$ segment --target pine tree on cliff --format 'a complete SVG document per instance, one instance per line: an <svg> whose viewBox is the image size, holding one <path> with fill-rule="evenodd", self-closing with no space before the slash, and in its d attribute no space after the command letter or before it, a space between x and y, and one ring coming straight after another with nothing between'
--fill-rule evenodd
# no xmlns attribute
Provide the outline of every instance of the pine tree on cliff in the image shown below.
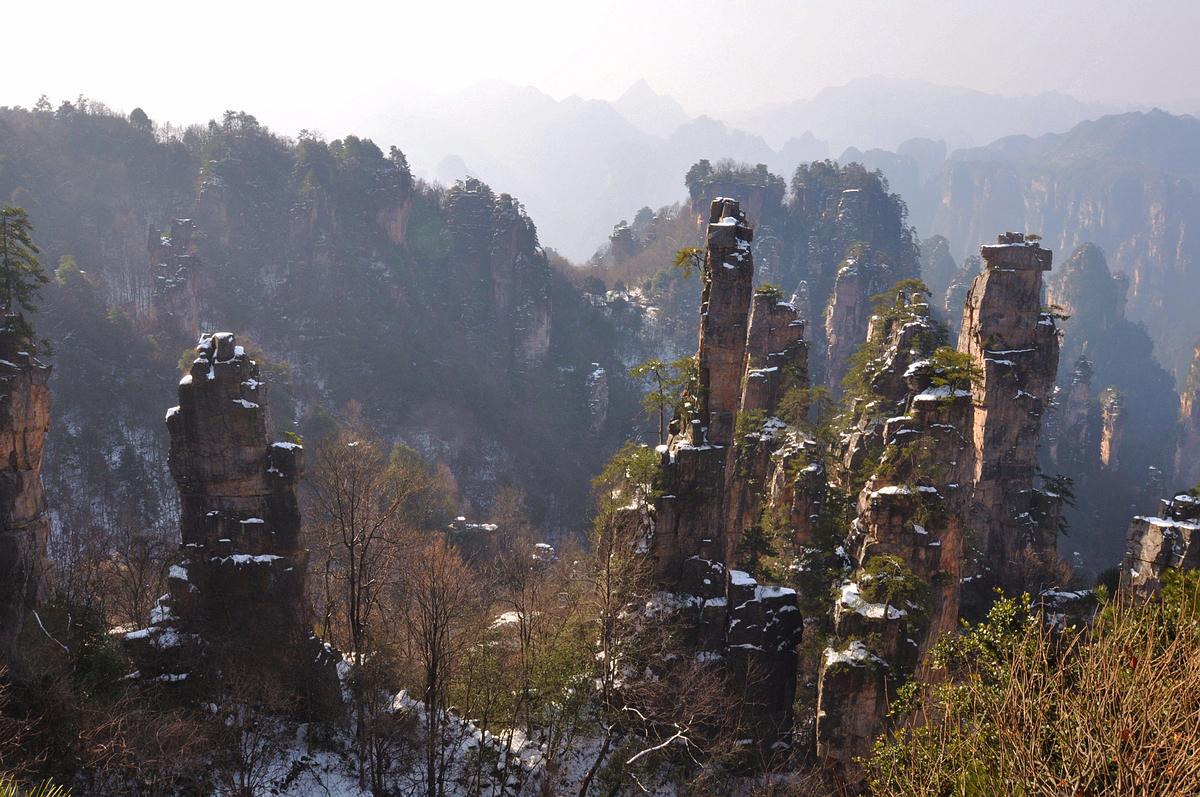
<svg viewBox="0 0 1200 797"><path fill-rule="evenodd" d="M21 207L5 206L0 211L0 268L2 272L3 282L1 286L5 317L3 328L4 334L15 333L20 340L32 338L32 327L19 310L14 310L14 304L31 313L37 312L37 307L31 302L39 296L40 287L49 281L43 272L37 255L41 250L33 243L31 235L33 228L26 211Z"/></svg>

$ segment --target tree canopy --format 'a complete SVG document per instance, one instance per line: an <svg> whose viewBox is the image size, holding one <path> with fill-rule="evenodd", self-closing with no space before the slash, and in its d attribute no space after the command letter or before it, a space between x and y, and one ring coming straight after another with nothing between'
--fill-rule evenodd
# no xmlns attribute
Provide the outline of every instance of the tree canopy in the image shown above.
<svg viewBox="0 0 1200 797"><path fill-rule="evenodd" d="M21 207L5 206L0 211L0 270L4 279L1 286L5 317L4 331L26 339L32 337L32 328L20 310L36 313L38 307L32 303L39 295L40 288L49 281L43 271L37 256L40 251L32 239L33 226L26 211ZM14 311L14 304L19 308Z"/></svg>

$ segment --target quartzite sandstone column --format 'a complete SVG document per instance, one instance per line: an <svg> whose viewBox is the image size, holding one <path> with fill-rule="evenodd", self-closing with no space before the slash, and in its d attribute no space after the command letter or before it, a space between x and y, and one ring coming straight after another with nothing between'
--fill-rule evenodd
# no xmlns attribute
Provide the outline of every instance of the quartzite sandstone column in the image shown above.
<svg viewBox="0 0 1200 797"><path fill-rule="evenodd" d="M706 441L713 445L728 446L732 443L737 410L739 405L754 269L750 246L754 233L735 199L718 199L712 203L707 234L706 273L702 299L699 354L700 420L707 429Z"/></svg>
<svg viewBox="0 0 1200 797"><path fill-rule="evenodd" d="M970 354L984 376L973 388L975 473L969 527L979 532L983 567L991 571L986 581L998 579L1003 585L1017 587L1006 572L1023 548L1036 553L1056 550L1056 531L1041 527L1036 520L1033 480L1037 470L1041 421L1057 372L1059 343L1054 321L1042 308L1042 273L1051 269L1052 253L1017 232L999 235L997 244L980 247L987 268L975 279L968 294L958 346L959 351Z"/></svg>
<svg viewBox="0 0 1200 797"><path fill-rule="evenodd" d="M50 572L46 552L49 524L40 473L45 436L49 426L50 396L47 384L51 370L26 353L10 353L7 359L0 359L0 467L0 516L4 524L0 532L0 665L15 659L17 642L25 616L44 597Z"/></svg>
<svg viewBox="0 0 1200 797"><path fill-rule="evenodd" d="M173 574L171 587L179 612L188 606L206 635L249 635L272 650L285 650L307 637L311 625L303 595L308 552L299 543L301 520L296 488L304 470L303 447L290 443L271 443L268 409L258 368L228 332L202 337L194 364L179 383L179 405L166 413L171 439L169 466L180 490L182 543L185 551L184 574Z"/></svg>

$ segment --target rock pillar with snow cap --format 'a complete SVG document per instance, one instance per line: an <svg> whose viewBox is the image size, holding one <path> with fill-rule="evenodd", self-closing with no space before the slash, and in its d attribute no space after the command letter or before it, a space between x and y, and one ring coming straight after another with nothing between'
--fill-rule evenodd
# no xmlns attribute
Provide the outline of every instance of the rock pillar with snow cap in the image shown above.
<svg viewBox="0 0 1200 797"><path fill-rule="evenodd" d="M1034 505L1033 481L1037 470L1041 423L1058 369L1059 343L1054 317L1042 306L1042 274L1051 268L1052 253L1018 232L998 235L997 244L980 247L987 268L973 280L965 306L957 350L969 354L984 376L972 386L974 410L973 436L975 460L970 525L981 534L982 565L992 573L986 580L1019 591L1009 563L1017 559L1019 550L1031 549L1035 554L1056 549L1056 531L1039 522L1040 513Z"/></svg>
<svg viewBox="0 0 1200 797"><path fill-rule="evenodd" d="M712 202L708 227L705 266L705 282L702 298L699 350L700 418L707 427L707 443L725 447L732 444L737 410L740 402L741 382L748 327L748 317L753 289L754 267L750 245L754 233L736 200L720 198Z"/></svg>
<svg viewBox="0 0 1200 797"><path fill-rule="evenodd" d="M157 671L173 679L187 676L193 663L187 645L228 644L228 648L254 657L264 666L295 670L295 662L320 663L324 649L311 634L311 613L304 596L308 555L300 538L301 520L297 489L304 472L303 446L288 442L272 442L266 391L258 366L228 332L202 336L193 363L178 385L179 405L167 411L166 421L171 437L169 465L180 492L182 561L170 569L170 593L157 610L153 627L127 635L126 640L144 673Z"/></svg>

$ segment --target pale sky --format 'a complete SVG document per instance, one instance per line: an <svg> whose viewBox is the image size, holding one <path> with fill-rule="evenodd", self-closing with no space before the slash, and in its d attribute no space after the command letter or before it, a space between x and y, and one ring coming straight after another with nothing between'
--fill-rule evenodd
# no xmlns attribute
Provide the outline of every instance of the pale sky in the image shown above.
<svg viewBox="0 0 1200 797"><path fill-rule="evenodd" d="M4 12L6 76L0 83L0 105L33 105L43 92L55 103L82 94L127 112L140 105L157 122L200 123L228 109L249 111L282 134L293 135L302 127L332 129L415 88L451 92L491 77L536 87L559 99L569 95L614 100L640 77L693 112L714 114L813 97L820 89L874 73L1015 96L1053 90L1115 105L1158 105L1177 112L1200 109L1199 4L1196 0L857 0L652 0L461 2L275 2L219 0L188 2L45 2L9 3Z"/></svg>

